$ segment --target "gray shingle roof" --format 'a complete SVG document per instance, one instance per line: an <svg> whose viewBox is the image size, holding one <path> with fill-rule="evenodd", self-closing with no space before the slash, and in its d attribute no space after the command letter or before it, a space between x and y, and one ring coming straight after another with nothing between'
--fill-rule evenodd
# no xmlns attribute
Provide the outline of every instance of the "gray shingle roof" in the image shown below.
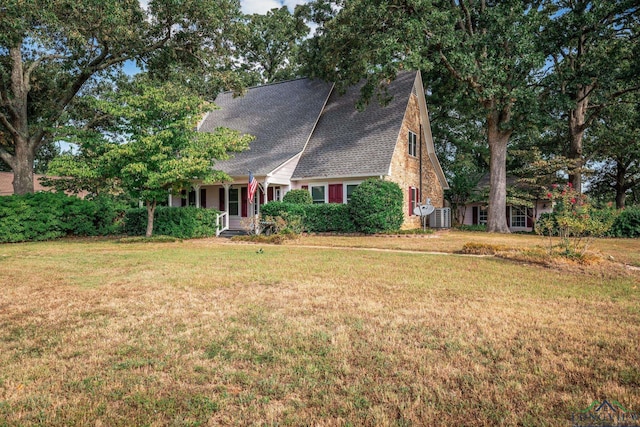
<svg viewBox="0 0 640 427"><path fill-rule="evenodd" d="M292 179L342 177L372 175L384 175L388 173L396 142L417 72L403 72L389 85L388 92L394 97L389 104L383 107L374 99L363 112L357 112L355 105L360 96L359 87L350 87L342 97L335 90L331 95L314 132L297 166Z"/></svg>
<svg viewBox="0 0 640 427"><path fill-rule="evenodd" d="M298 79L249 89L244 96L233 98L232 93L224 93L218 96L214 103L221 108L211 112L205 119L199 129L203 131L212 131L221 126L237 130L243 133L254 135L256 139L250 144L249 150L239 153L229 160L216 162L214 167L233 176L248 175L248 169L256 175L267 175L287 160L300 153L308 139L332 88L332 84L318 80Z"/></svg>

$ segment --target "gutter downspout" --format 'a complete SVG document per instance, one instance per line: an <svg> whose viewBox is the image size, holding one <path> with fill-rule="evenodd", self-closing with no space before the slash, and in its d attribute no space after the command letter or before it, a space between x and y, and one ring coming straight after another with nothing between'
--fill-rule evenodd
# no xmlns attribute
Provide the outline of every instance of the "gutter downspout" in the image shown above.
<svg viewBox="0 0 640 427"><path fill-rule="evenodd" d="M420 136L419 145L420 143L419 156L419 203L423 203L422 199L423 189L423 164L422 166L423 158L423 135L422 124L419 125Z"/></svg>

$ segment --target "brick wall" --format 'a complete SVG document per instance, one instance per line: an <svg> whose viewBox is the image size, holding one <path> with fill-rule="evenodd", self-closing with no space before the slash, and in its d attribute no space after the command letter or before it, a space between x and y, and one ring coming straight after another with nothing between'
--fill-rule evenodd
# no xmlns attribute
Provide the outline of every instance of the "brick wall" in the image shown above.
<svg viewBox="0 0 640 427"><path fill-rule="evenodd" d="M419 216L409 215L409 186L420 189L420 159L409 155L408 144L408 138L409 130L417 134L418 143L417 156L422 155L422 185L421 204L425 203L427 198L431 198L431 203L436 207L443 207L443 190L427 153L425 133L420 138L420 110L416 96L412 94L410 97L392 159L390 180L397 183L403 191L405 220L402 228L416 228L421 226Z"/></svg>

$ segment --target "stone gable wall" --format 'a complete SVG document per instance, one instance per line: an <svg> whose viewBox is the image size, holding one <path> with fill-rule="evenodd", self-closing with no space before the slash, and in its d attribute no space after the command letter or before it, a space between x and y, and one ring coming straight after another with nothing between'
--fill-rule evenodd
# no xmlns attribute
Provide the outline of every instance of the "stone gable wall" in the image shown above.
<svg viewBox="0 0 640 427"><path fill-rule="evenodd" d="M409 155L408 146L408 134L411 130L417 135L418 143L418 156L422 155L422 186L421 203L425 203L427 198L431 198L431 203L436 207L443 207L444 198L443 190L427 153L425 131L420 137L420 110L416 96L412 94L409 100L391 163L389 180L397 183L403 191L403 210L405 217L403 225L404 229L416 228L421 226L420 217L413 215L409 216L409 186L420 188L420 159Z"/></svg>

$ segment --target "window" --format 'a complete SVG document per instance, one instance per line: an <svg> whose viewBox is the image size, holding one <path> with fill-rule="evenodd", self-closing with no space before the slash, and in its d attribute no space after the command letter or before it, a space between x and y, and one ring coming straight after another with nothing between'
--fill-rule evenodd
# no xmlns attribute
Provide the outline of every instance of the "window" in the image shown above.
<svg viewBox="0 0 640 427"><path fill-rule="evenodd" d="M229 189L229 215L232 216L238 216L239 214L239 190L236 188L233 188Z"/></svg>
<svg viewBox="0 0 640 427"><path fill-rule="evenodd" d="M318 204L325 203L325 187L324 185L322 186L311 186L311 193L312 199L314 204Z"/></svg>
<svg viewBox="0 0 640 427"><path fill-rule="evenodd" d="M478 224L485 225L487 224L488 220L488 208L486 207L480 207L478 213Z"/></svg>
<svg viewBox="0 0 640 427"><path fill-rule="evenodd" d="M408 152L410 156L417 157L417 136L414 132L410 131L408 133Z"/></svg>
<svg viewBox="0 0 640 427"><path fill-rule="evenodd" d="M350 202L353 191L357 188L358 184L347 184L346 187L346 195L345 200L346 198L346 203L348 203Z"/></svg>
<svg viewBox="0 0 640 427"><path fill-rule="evenodd" d="M281 187L274 187L273 192L274 190L273 196L273 200L280 201L281 199Z"/></svg>
<svg viewBox="0 0 640 427"><path fill-rule="evenodd" d="M417 206L419 206L419 194L418 189L414 187L410 187L409 190L409 215L415 215L414 211Z"/></svg>
<svg viewBox="0 0 640 427"><path fill-rule="evenodd" d="M511 227L526 227L527 221L526 208L516 207L511 207L510 212L511 210L511 222L510 220Z"/></svg>

